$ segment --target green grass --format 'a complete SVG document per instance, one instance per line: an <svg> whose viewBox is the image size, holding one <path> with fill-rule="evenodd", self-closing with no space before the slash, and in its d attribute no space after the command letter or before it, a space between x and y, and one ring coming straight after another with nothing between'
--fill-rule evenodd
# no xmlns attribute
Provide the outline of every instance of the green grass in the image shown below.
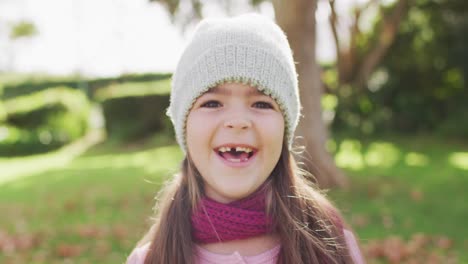
<svg viewBox="0 0 468 264"><path fill-rule="evenodd" d="M460 264L468 262L468 228L465 223L468 218L467 194L468 180L468 144L464 142L437 139L425 137L413 137L411 138L395 138L387 140L359 140L343 138L337 142L332 142L330 149L335 151L335 157L338 165L346 170L352 181L350 189L346 191L332 191L330 195L339 206L364 242L394 236L399 236L406 240L411 240L415 234L424 234L437 243L440 239L446 238L452 240L452 246L444 252L444 256L455 254L459 257ZM436 251L437 247L430 249Z"/></svg>
<svg viewBox="0 0 468 264"><path fill-rule="evenodd" d="M82 146L26 158L0 159L0 263L63 263L69 257L72 263L123 263L127 255L148 226L155 195L164 180L177 171L182 154L178 147L163 137L156 137L150 141L130 144L109 141L88 147L99 140L85 141ZM330 141L328 145L335 153L337 162L349 174L352 183L348 191L331 191L330 196L338 204L364 244L394 235L408 239L418 232L433 237L446 236L454 244L439 254L457 254L460 263L468 261L468 229L465 224L468 217L466 188L468 184L468 143L440 140L428 137L403 138L399 137L382 140L358 140L341 137L335 141Z"/></svg>

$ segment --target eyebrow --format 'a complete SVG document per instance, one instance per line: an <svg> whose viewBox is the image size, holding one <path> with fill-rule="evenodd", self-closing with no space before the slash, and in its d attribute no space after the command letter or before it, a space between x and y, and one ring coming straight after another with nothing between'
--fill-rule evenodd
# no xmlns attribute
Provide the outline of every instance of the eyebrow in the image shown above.
<svg viewBox="0 0 468 264"><path fill-rule="evenodd" d="M222 87L217 86L207 91L206 93L228 95L232 95L232 91ZM250 89L247 94L248 96L257 95L266 95L263 93L256 88L254 89Z"/></svg>

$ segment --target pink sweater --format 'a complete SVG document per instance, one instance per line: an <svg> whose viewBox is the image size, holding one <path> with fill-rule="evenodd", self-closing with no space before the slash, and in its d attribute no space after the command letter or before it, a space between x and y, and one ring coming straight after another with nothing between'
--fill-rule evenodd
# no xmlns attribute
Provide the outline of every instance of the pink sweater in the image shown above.
<svg viewBox="0 0 468 264"><path fill-rule="evenodd" d="M273 248L257 255L253 256L241 256L237 251L229 255L225 255L213 253L199 246L196 246L196 264L203 264L219 263L226 264L272 264L276 263L281 246L278 245ZM353 233L348 230L344 229L344 233L347 245L350 251L350 254L355 264L361 264L365 263L354 236ZM127 264L143 264L144 260L149 248L149 242L141 247L135 248L128 258L127 260Z"/></svg>

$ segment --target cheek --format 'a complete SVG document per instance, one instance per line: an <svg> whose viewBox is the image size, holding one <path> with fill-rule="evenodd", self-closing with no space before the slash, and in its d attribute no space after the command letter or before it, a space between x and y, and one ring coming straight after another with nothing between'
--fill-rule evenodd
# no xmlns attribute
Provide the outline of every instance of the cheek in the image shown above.
<svg viewBox="0 0 468 264"><path fill-rule="evenodd" d="M194 149L199 149L198 146L201 142L200 141L204 140L200 136L204 134L206 132L203 125L202 124L201 119L199 115L190 113L187 118L186 127L186 142L189 152ZM194 153L190 153L193 157Z"/></svg>
<svg viewBox="0 0 468 264"><path fill-rule="evenodd" d="M264 119L265 123L262 123L262 136L263 140L262 144L266 150L267 156L266 160L268 164L267 169L272 171L278 161L280 157L283 145L283 141L285 136L285 130L283 118L281 115L266 119Z"/></svg>
<svg viewBox="0 0 468 264"><path fill-rule="evenodd" d="M284 133L285 131L284 120L282 116L278 115L279 116L274 116L264 120L261 125L263 133L263 136L271 147L275 146L276 147L281 147L282 145L283 139L285 135Z"/></svg>
<svg viewBox="0 0 468 264"><path fill-rule="evenodd" d="M279 129L278 127L276 131L275 129L274 135L271 136L271 150L272 156L274 160L273 161L273 162L275 166L280 157L282 150L283 146L284 134L284 129Z"/></svg>
<svg viewBox="0 0 468 264"><path fill-rule="evenodd" d="M209 122L212 121L204 115L196 112L191 113L187 116L186 129L186 138L187 150L192 159L199 170L203 170L203 165L206 160L206 155L210 155L211 150L210 147L210 140L213 135L214 127L213 122Z"/></svg>
<svg viewBox="0 0 468 264"><path fill-rule="evenodd" d="M198 171L202 171L204 166L200 162L199 157L200 149L201 139L197 140L203 132L199 121L199 117L195 114L190 113L187 118L185 135L186 139L186 145L188 154L191 158L194 164Z"/></svg>

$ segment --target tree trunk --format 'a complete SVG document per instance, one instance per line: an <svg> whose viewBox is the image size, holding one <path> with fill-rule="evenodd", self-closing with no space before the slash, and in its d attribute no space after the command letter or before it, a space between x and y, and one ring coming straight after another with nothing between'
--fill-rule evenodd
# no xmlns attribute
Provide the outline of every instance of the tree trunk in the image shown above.
<svg viewBox="0 0 468 264"><path fill-rule="evenodd" d="M281 0L273 0L276 19L279 26L285 31L294 54L294 59L297 63L297 69L299 77L300 92L303 109L302 110L303 117L299 124L297 135L301 137L300 143L305 145L304 157L300 160L302 167L314 175L320 188L343 187L347 186L347 179L341 170L337 168L332 157L327 151L325 146L327 138L327 129L322 117L321 101L322 89L322 85L320 75L320 69L316 59L315 45L316 41L316 26L315 13L317 5L317 0L293 0L289 1Z"/></svg>

